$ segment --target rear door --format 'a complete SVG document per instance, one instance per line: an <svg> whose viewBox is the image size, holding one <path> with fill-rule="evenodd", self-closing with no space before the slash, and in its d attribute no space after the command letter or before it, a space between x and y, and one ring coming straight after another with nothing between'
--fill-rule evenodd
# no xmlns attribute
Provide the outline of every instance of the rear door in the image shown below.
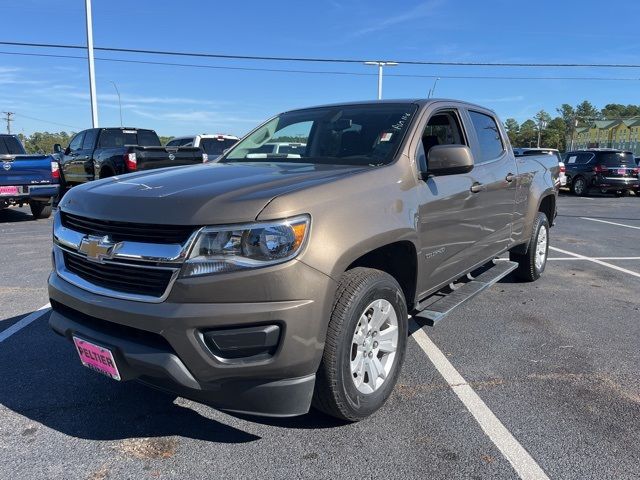
<svg viewBox="0 0 640 480"><path fill-rule="evenodd" d="M471 229L476 233L468 255L472 263L482 262L504 251L510 242L516 197L517 186L523 179L518 175L516 163L505 134L498 120L492 112L479 109L467 109L465 117L468 131L472 132L470 136L474 158L474 167L471 173L473 184L466 206Z"/></svg>

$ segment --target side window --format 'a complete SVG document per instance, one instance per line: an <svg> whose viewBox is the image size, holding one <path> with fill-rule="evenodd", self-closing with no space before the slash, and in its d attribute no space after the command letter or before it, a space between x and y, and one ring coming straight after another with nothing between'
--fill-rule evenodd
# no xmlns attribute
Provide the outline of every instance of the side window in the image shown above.
<svg viewBox="0 0 640 480"><path fill-rule="evenodd" d="M427 170L427 160L429 151L433 146L440 145L450 145L454 144L461 145L467 145L461 125L458 114L454 109L447 111L439 111L432 115L428 122L422 135L422 147L418 152L418 161L420 169L423 172Z"/></svg>
<svg viewBox="0 0 640 480"><path fill-rule="evenodd" d="M120 147L124 146L124 137L122 131L118 129L103 129L100 134L99 145L102 148L111 148Z"/></svg>
<svg viewBox="0 0 640 480"><path fill-rule="evenodd" d="M470 117L478 138L480 150L480 158L476 160L476 163L482 163L498 158L503 152L505 147L501 138L500 131L496 122L493 117L485 114L473 111L469 111Z"/></svg>
<svg viewBox="0 0 640 480"><path fill-rule="evenodd" d="M83 143L82 145L82 149L85 150L93 149L94 148L98 130L93 129L95 130L90 130L86 131Z"/></svg>
<svg viewBox="0 0 640 480"><path fill-rule="evenodd" d="M593 154L587 153L581 153L577 155L576 163L581 164L587 164L594 158L595 158Z"/></svg>
<svg viewBox="0 0 640 480"><path fill-rule="evenodd" d="M72 151L76 151L80 149L82 145L85 133L86 132L80 132L72 139L69 145L69 149Z"/></svg>

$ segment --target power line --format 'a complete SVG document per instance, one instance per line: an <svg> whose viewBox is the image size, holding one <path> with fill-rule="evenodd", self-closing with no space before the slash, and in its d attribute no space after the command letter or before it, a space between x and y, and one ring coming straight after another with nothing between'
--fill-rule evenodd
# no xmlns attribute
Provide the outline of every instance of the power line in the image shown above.
<svg viewBox="0 0 640 480"><path fill-rule="evenodd" d="M16 116L36 121L52 124L54 125L67 127L76 129L80 129L80 127L72 125L56 122L29 116L19 113L15 113Z"/></svg>
<svg viewBox="0 0 640 480"><path fill-rule="evenodd" d="M282 69L251 67L238 67L170 62L163 62L114 58L94 57L98 61L153 65L226 70L272 72L277 73L314 74L329 75L358 76L377 76L373 73L315 70ZM411 78L426 78L498 80L565 80L588 81L640 81L640 78L626 77L598 77L592 76L588 77L582 76L578 77L548 76L501 76L479 75L407 74L387 74L386 77ZM43 54L1 51L0 54L8 55L76 59L87 60L84 56L53 54Z"/></svg>
<svg viewBox="0 0 640 480"><path fill-rule="evenodd" d="M94 47L94 50L113 52L159 55L244 60L303 62L338 63L363 63L372 59L355 59L333 58L307 57L262 56L252 55L235 55L193 52L154 50L107 47ZM591 63L544 63L522 62L455 62L412 60L394 60L400 63L410 65L471 66L496 67L527 67L532 68L547 67L570 68L585 67L608 68L640 68L640 64ZM0 41L0 45L9 45L13 46L68 49L86 49L85 46L77 45L19 42Z"/></svg>

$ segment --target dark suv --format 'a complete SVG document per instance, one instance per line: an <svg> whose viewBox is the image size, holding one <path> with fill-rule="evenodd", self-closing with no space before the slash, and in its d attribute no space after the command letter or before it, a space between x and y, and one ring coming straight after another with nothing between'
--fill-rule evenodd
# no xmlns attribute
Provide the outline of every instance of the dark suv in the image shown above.
<svg viewBox="0 0 640 480"><path fill-rule="evenodd" d="M586 195L592 189L598 189L603 193L612 192L623 195L632 190L637 194L640 189L639 170L632 152L617 150L599 150L594 149L566 152L564 161L566 170L567 182L570 186L572 193L579 196Z"/></svg>

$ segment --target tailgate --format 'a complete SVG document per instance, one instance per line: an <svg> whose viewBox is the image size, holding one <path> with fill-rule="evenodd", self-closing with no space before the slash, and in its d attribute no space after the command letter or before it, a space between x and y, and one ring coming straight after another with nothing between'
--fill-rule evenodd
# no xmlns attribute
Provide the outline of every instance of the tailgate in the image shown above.
<svg viewBox="0 0 640 480"><path fill-rule="evenodd" d="M135 149L137 160L137 170L143 170L161 168L174 166L189 165L203 163L202 151L198 148L192 147L173 148L157 147L136 147Z"/></svg>
<svg viewBox="0 0 640 480"><path fill-rule="evenodd" d="M51 161L53 160L51 156L43 155L2 155L0 158L0 185L34 185L52 183Z"/></svg>

